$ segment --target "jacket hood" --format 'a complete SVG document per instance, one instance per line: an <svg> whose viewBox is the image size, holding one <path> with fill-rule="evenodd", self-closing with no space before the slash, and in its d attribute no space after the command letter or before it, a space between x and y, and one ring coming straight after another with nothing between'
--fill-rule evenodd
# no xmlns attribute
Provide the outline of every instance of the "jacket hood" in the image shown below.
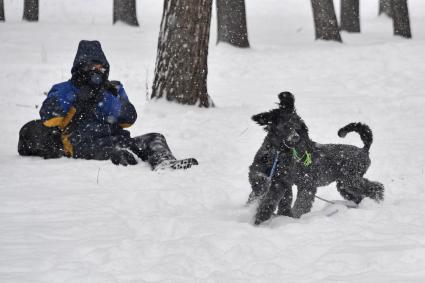
<svg viewBox="0 0 425 283"><path fill-rule="evenodd" d="M101 45L99 41L94 41L80 40L78 48L77 53L74 60L73 65L71 72L74 75L78 70L81 67L88 64L101 64L107 69L107 73L109 73L109 67L110 67L105 55L102 50Z"/></svg>

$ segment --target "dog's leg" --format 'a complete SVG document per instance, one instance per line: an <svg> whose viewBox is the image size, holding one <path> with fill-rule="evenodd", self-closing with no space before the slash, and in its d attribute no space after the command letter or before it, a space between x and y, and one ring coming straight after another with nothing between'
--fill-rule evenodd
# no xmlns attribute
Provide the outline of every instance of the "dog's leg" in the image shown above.
<svg viewBox="0 0 425 283"><path fill-rule="evenodd" d="M337 181L337 189L338 191L344 199L355 202L358 205L365 196L362 193L360 181L356 178L357 182L352 180L349 181L345 180L341 180Z"/></svg>
<svg viewBox="0 0 425 283"><path fill-rule="evenodd" d="M283 196L278 205L278 209L277 214L280 215L286 216L290 216L292 217L291 209L293 197L292 192L292 188L286 192Z"/></svg>
<svg viewBox="0 0 425 283"><path fill-rule="evenodd" d="M249 204L262 197L269 188L271 183L271 178L264 174L260 172L252 170L250 167L249 175L249 179L251 186L252 190L250 194L248 199L247 204Z"/></svg>
<svg viewBox="0 0 425 283"><path fill-rule="evenodd" d="M363 197L368 197L375 200L376 201L382 201L384 198L384 185L378 182L371 181L363 177L364 178L359 178L359 183L361 186L361 193Z"/></svg>
<svg viewBox="0 0 425 283"><path fill-rule="evenodd" d="M312 207L317 189L318 188L310 186L304 185L302 186L298 186L297 198L295 202L294 206L292 210L292 215L294 218L298 218L302 215L306 213L311 212L310 211Z"/></svg>
<svg viewBox="0 0 425 283"><path fill-rule="evenodd" d="M374 182L362 177L359 177L354 179L349 182L343 181L337 181L337 188L340 193L344 199L353 201L358 204L364 199L362 198L368 197L377 201L382 201L384 197L384 186L378 182Z"/></svg>
<svg viewBox="0 0 425 283"><path fill-rule="evenodd" d="M280 177L280 180L273 179L270 188L262 199L257 209L257 212L255 216L255 225L258 225L263 222L269 219L275 211L278 204L284 195L288 195L292 188L292 184L288 183L289 182L283 181Z"/></svg>
<svg viewBox="0 0 425 283"><path fill-rule="evenodd" d="M251 185L252 191L248 199L247 203L249 204L256 200L261 198L267 191L270 187L271 182L271 178L268 176L270 172L272 165L273 160L273 156L268 147L267 149L266 143L264 143L257 152L253 162L249 168L249 181Z"/></svg>

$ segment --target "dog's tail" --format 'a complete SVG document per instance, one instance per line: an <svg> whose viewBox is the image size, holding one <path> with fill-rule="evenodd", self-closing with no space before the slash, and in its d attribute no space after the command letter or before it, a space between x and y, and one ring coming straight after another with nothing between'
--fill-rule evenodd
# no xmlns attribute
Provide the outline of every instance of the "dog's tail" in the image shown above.
<svg viewBox="0 0 425 283"><path fill-rule="evenodd" d="M341 128L338 132L338 136L343 138L344 137L350 132L357 132L360 136L364 144L363 150L367 151L368 152L370 148L373 141L373 137L371 129L366 125L361 123L351 123Z"/></svg>

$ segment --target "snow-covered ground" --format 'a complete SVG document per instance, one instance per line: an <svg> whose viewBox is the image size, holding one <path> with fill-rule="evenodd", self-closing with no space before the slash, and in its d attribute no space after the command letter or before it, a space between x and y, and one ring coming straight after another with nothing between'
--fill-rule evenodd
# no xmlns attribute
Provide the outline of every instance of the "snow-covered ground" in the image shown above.
<svg viewBox="0 0 425 283"><path fill-rule="evenodd" d="M248 25L251 49L241 50L225 45L215 45L216 23L213 17L209 62L208 90L217 107L211 110L146 100L152 82L162 4L160 0L138 0L140 29L122 25L112 26L112 0L41 1L40 23L21 23L22 1L5 0L6 23L0 23L0 127L1 131L0 164L0 283L31 282L379 282L425 282L425 111L425 7L422 0L409 0L413 40L392 37L392 23L388 18L376 16L378 0L361 0L362 34L342 33L344 44L315 41L310 5L308 0L247 0ZM296 108L308 125L313 139L321 143L340 142L362 145L359 137L353 134L342 140L335 135L339 128L352 121L362 121L371 126L375 137L371 152L372 165L367 174L368 178L382 182L386 188L386 200L380 204L365 199L358 210L339 207L339 213L326 218L327 205L317 199L311 213L298 220L280 216L256 228L251 223L256 208L243 206L251 189L247 177L248 167L264 136L264 132L250 120L251 115L273 108L278 92L290 90L296 95ZM111 78L122 80L141 117L131 129L134 136L154 131L164 133L177 157L195 156L201 165L185 172L152 172L144 162L132 167L117 167L108 162L62 159L45 161L39 158L23 158L17 155L18 131L25 122L38 117L38 107L52 84L68 79L79 39L99 39L111 64ZM319 188L318 195L331 199L340 199L334 186Z"/></svg>

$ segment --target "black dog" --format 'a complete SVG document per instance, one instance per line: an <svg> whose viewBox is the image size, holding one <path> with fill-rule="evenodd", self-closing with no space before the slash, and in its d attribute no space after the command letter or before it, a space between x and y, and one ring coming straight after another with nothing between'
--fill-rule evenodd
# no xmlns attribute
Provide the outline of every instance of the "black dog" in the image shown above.
<svg viewBox="0 0 425 283"><path fill-rule="evenodd" d="M42 120L34 120L25 124L21 129L19 133L18 153L23 156L40 156L46 159L55 158L59 158L64 156L64 152L63 145L61 139L61 130L57 127L48 127L44 126Z"/></svg>
<svg viewBox="0 0 425 283"><path fill-rule="evenodd" d="M314 142L309 138L307 126L297 114L294 105L294 96L288 92L284 92L279 95L279 108L253 116L252 119L260 125L265 127L267 134L263 143L256 155L249 171L249 180L253 190L247 202L249 203L256 199L260 200L255 219L256 225L270 218L277 208L278 214L297 218L310 211L315 197L317 187L328 185L333 182L337 182L337 188L344 199L360 203L363 198L368 197L378 201L383 200L384 187L380 183L370 181L363 177L370 164L369 151L372 141L372 133L369 127L360 123L352 123L340 129L337 134L342 138L348 133L353 131L359 133L364 145L363 149L351 145L335 144L319 144ZM297 198L292 209L292 185L297 185Z"/></svg>

